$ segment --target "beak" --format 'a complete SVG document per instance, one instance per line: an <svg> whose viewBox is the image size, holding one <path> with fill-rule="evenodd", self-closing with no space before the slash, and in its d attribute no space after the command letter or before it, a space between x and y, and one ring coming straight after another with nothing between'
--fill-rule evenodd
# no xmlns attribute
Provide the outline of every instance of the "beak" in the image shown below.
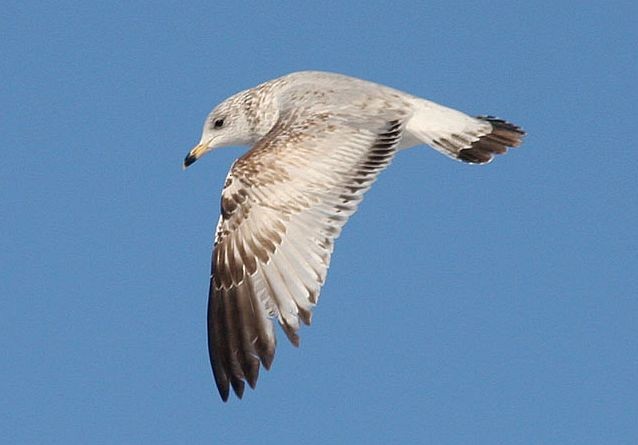
<svg viewBox="0 0 638 445"><path fill-rule="evenodd" d="M185 158L183 164L183 168L185 169L191 165L201 157L207 150L208 146L204 144L199 144L192 149Z"/></svg>

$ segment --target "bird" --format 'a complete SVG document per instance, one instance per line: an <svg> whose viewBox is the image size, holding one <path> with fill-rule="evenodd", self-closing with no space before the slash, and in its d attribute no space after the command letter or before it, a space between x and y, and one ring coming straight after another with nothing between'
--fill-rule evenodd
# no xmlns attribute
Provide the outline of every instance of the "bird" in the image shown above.
<svg viewBox="0 0 638 445"><path fill-rule="evenodd" d="M187 168L208 152L224 146L252 146L247 152L234 161L224 183L221 199L221 211L214 238L207 317L208 347L213 376L221 399L227 402L231 387L238 398L242 398L246 384L255 389L261 365L270 370L275 354L275 318L292 345L298 346L300 324L309 325L328 271L335 240L371 185L399 151L419 145L428 145L446 156L465 163L484 164L513 147L519 146L526 133L518 126L490 115L472 116L387 86L342 74L318 71L301 71L288 74L234 94L215 107L205 119L200 141L185 157L182 168Z"/></svg>

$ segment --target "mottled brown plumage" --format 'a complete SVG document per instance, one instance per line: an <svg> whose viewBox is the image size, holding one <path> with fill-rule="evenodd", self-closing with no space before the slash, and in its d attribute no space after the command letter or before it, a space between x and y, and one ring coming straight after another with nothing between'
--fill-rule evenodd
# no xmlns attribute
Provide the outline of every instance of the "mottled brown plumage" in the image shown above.
<svg viewBox="0 0 638 445"><path fill-rule="evenodd" d="M524 132L516 126L492 117L473 118L459 112L384 86L337 74L316 72L301 72L282 77L237 94L217 106L207 119L200 144L190 152L185 161L186 167L211 149L224 145L251 144L253 148L234 163L226 180L221 201L221 214L216 233L212 264L208 317L209 353L217 386L223 400L227 400L231 386L238 397L243 395L245 381L254 388L261 364L269 370L274 358L276 341L271 318L276 318L291 342L298 346L300 322L308 325L327 273L335 240L380 172L387 167L398 150L425 143L453 158L470 163L483 163L521 143Z"/></svg>

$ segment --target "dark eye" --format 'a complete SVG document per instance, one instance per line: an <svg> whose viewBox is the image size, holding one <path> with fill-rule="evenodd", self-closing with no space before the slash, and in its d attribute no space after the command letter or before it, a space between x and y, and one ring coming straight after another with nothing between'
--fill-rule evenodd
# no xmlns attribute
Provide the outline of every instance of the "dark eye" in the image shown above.
<svg viewBox="0 0 638 445"><path fill-rule="evenodd" d="M224 124L224 119L218 119L214 121L214 128L217 129L221 128Z"/></svg>

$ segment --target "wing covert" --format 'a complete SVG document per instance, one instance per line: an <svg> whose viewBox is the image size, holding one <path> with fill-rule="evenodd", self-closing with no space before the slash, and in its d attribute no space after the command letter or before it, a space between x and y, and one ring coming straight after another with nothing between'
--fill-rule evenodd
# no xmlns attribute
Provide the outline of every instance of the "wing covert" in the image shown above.
<svg viewBox="0 0 638 445"><path fill-rule="evenodd" d="M209 352L215 378L221 397L227 401L230 385L241 398L246 380L252 388L256 384L260 362L267 370L273 361L276 343L272 318L276 317L290 341L295 345L299 344L298 330L301 322L308 325L326 275L335 240L380 172L389 165L401 138L403 117L397 112L392 120L386 116L369 117L366 121L352 122L349 117L331 113L295 113L282 116L276 126L246 154L233 164L222 193L221 214L215 238L208 312Z"/></svg>

